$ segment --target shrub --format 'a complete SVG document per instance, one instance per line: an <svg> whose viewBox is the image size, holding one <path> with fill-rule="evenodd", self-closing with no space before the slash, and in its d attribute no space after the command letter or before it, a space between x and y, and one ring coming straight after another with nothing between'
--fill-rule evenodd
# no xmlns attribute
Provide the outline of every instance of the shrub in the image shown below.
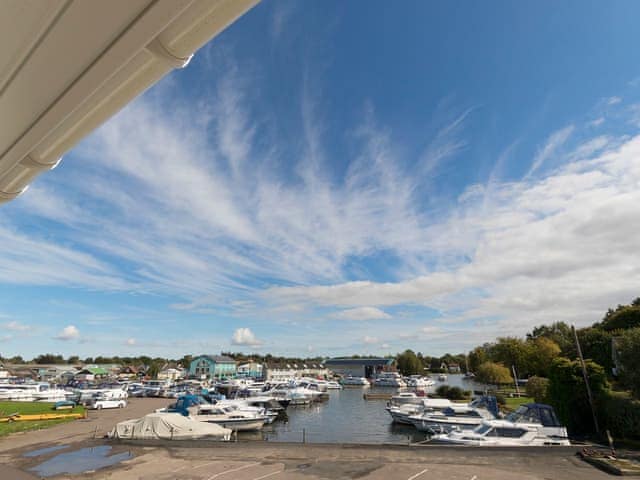
<svg viewBox="0 0 640 480"><path fill-rule="evenodd" d="M602 429L609 429L614 437L625 439L640 439L640 401L630 399L626 393L616 392L611 392L606 397L603 403L603 407L597 412L600 416L598 419Z"/></svg>
<svg viewBox="0 0 640 480"><path fill-rule="evenodd" d="M620 370L619 374L623 384L632 391L636 398L640 398L640 328L635 328L624 332L617 338L617 347L620 366Z"/></svg>
<svg viewBox="0 0 640 480"><path fill-rule="evenodd" d="M559 417L571 433L590 433L594 431L593 420L581 368L580 362L562 357L555 360L551 367L548 388L548 395L549 401L554 407ZM603 404L608 390L608 386L603 367L592 361L586 361L589 382L597 409Z"/></svg>
<svg viewBox="0 0 640 480"><path fill-rule="evenodd" d="M547 402L549 381L546 377L529 377L526 387L526 392L528 397L533 397L536 402L540 402L542 403Z"/></svg>
<svg viewBox="0 0 640 480"><path fill-rule="evenodd" d="M436 393L439 397L446 398L452 400L462 400L466 399L470 397L470 391L463 390L459 387L455 386L451 387L447 385L442 385L437 388Z"/></svg>

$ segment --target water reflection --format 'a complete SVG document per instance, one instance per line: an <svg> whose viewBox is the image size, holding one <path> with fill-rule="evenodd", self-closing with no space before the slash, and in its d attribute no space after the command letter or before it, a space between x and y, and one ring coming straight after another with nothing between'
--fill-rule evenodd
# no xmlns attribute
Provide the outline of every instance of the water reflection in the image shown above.
<svg viewBox="0 0 640 480"><path fill-rule="evenodd" d="M391 418L385 410L386 400L363 400L363 393L367 391L392 393L398 390L390 388L347 388L340 391L331 391L329 401L305 406L289 407L285 418L265 427L261 437L269 441L296 442L321 443L396 443L419 442L426 439L426 434L410 426L393 424ZM466 390L483 390L483 385L470 380L465 380L462 375L449 375L446 382L437 382L435 386L426 388L427 393L432 393L441 385L457 386ZM239 439L246 438L244 433L239 433Z"/></svg>

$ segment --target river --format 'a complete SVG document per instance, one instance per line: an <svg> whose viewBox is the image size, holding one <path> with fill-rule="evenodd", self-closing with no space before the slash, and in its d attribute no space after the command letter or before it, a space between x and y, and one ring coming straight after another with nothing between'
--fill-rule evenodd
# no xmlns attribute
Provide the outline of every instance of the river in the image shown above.
<svg viewBox="0 0 640 480"><path fill-rule="evenodd" d="M301 442L316 443L406 443L410 440L414 442L426 439L425 435L412 427L392 424L390 415L385 411L386 400L364 400L363 392L394 392L398 389L386 388L346 388L342 390L332 390L328 401L314 404L310 406L288 407L286 420L278 420L264 429L261 436L266 441ZM482 390L483 386L468 380L464 380L462 375L449 375L447 382L436 382L435 386L426 389L427 393L434 392L437 387L444 384L460 387L467 390Z"/></svg>

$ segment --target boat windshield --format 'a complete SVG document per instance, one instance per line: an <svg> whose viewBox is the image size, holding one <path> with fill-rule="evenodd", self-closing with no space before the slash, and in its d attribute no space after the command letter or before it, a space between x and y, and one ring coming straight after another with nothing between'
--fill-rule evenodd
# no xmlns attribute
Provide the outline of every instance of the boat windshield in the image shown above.
<svg viewBox="0 0 640 480"><path fill-rule="evenodd" d="M475 429L475 433L476 433L480 435L484 435L492 429L492 426L489 424L482 424Z"/></svg>

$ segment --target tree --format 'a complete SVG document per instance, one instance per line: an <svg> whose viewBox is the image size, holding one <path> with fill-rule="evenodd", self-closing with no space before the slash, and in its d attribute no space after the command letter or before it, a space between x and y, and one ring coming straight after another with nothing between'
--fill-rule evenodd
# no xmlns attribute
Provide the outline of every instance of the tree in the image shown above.
<svg viewBox="0 0 640 480"><path fill-rule="evenodd" d="M521 377L528 375L530 368L529 362L530 354L530 344L519 338L515 337L504 337L498 339L496 343L492 345L489 351L489 357L493 362L500 363L510 369L514 365L518 374Z"/></svg>
<svg viewBox="0 0 640 480"><path fill-rule="evenodd" d="M182 357L178 362L184 369L189 369L191 363L193 358L192 355L186 355Z"/></svg>
<svg viewBox="0 0 640 480"><path fill-rule="evenodd" d="M548 390L549 401L554 407L559 417L572 433L589 433L594 431L594 426L580 362L576 360L571 360L563 357L559 357L553 361L550 371ZM608 388L606 377L603 367L592 361L586 360L587 373L596 408L604 402Z"/></svg>
<svg viewBox="0 0 640 480"><path fill-rule="evenodd" d="M627 329L640 327L640 306L628 305L630 306L618 306L616 310L612 312L610 309L605 316L599 328L609 331L621 329Z"/></svg>
<svg viewBox="0 0 640 480"><path fill-rule="evenodd" d="M146 373L150 378L155 379L157 378L159 371L160 373L161 366L156 362L152 362L149 367Z"/></svg>
<svg viewBox="0 0 640 480"><path fill-rule="evenodd" d="M529 347L528 351L529 357L528 361L529 367L529 373L539 376L547 377L553 360L559 356L561 352L561 350L557 343L551 339L546 337L538 337L529 341Z"/></svg>
<svg viewBox="0 0 640 480"><path fill-rule="evenodd" d="M633 394L636 398L640 398L640 327L623 332L616 340L617 352L620 365L620 378L624 385L631 390Z"/></svg>
<svg viewBox="0 0 640 480"><path fill-rule="evenodd" d="M80 362L80 358L78 356L74 355L69 357L68 358L66 362L69 364L75 364Z"/></svg>
<svg viewBox="0 0 640 480"><path fill-rule="evenodd" d="M416 355L412 350L409 349L397 356L396 360L397 368L404 376L421 373L423 367L421 362Z"/></svg>
<svg viewBox="0 0 640 480"><path fill-rule="evenodd" d="M469 352L468 356L469 370L472 372L476 372L481 364L487 361L488 357L487 352L485 348L480 346Z"/></svg>
<svg viewBox="0 0 640 480"><path fill-rule="evenodd" d="M512 377L509 369L502 365L494 362L487 361L480 365L475 373L476 373L476 381L491 385L498 385L507 384L512 382Z"/></svg>
<svg viewBox="0 0 640 480"><path fill-rule="evenodd" d="M584 358L590 359L597 363L605 368L605 372L610 375L614 366L612 355L612 343L613 333L599 328L590 327L578 330L577 333L583 354Z"/></svg>
<svg viewBox="0 0 640 480"><path fill-rule="evenodd" d="M546 403L547 401L549 380L546 378L534 376L528 379L526 386L526 390L527 396L532 397L537 402Z"/></svg>
<svg viewBox="0 0 640 480"><path fill-rule="evenodd" d="M575 358L575 345L572 331L570 326L564 322L556 322L550 325L544 325L534 328L531 333L527 334L527 339L532 340L539 337L545 337L554 341L560 348L563 355L571 358Z"/></svg>
<svg viewBox="0 0 640 480"><path fill-rule="evenodd" d="M56 355L49 353L47 354L43 354L38 356L34 359L34 363L39 364L60 364L65 363L64 358L60 355Z"/></svg>

